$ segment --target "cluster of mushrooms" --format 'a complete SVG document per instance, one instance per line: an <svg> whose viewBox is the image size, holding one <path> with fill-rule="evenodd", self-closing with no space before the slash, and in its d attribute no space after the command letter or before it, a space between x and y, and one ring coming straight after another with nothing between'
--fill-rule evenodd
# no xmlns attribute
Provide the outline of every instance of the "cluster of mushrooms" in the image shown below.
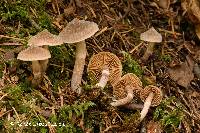
<svg viewBox="0 0 200 133"><path fill-rule="evenodd" d="M88 65L88 72L90 75L92 80L98 81L98 82L95 86L99 87L103 89L109 81L113 88L113 95L118 99L111 103L112 106L121 106L130 103L133 99L135 97L139 96L144 103L144 106L141 112L141 115L140 120L141 122L148 112L150 106L155 106L159 105L162 99L162 93L161 91L158 87L151 85L146 86L143 90L142 83L140 80L136 75L132 73L128 73L122 76L122 65L118 57L112 53L108 52L101 52L92 56Z"/></svg>
<svg viewBox="0 0 200 133"><path fill-rule="evenodd" d="M85 40L86 39L94 35L99 29L97 24L89 21L81 20L75 18L75 19L68 23L68 25L57 35L52 34L46 29L36 35L31 37L28 41L28 48L24 50L19 53L17 59L25 61L32 61L32 70L33 76L32 84L37 86L41 82L47 68L49 59L51 55L48 49L48 46L54 46L61 45L64 43L71 43L76 44L76 52L75 63L71 81L71 89L79 94L82 92L82 88L80 87L85 63L86 54L87 52ZM146 115L150 106L155 106L159 105L162 99L162 94L161 90L157 87L152 85L146 86L143 90L142 83L140 80L135 74L131 73L122 76L122 65L120 61L117 56L112 53L108 52L101 52L92 56L89 62L87 71L94 80L99 82L95 86L103 89L109 81L113 88L113 95L118 99L110 104L113 106L119 106L124 105L131 102L134 96L140 96L141 100L144 101L144 107L141 112L141 122ZM157 33L155 29L151 28L145 33L141 34L141 39L152 43L148 45L147 50L153 47L155 42L161 42L162 40L161 35ZM145 58L150 55L144 55L144 59Z"/></svg>
<svg viewBox="0 0 200 133"><path fill-rule="evenodd" d="M80 86L84 68L86 55L87 52L86 47L85 39L89 38L96 33L99 29L97 24L93 22L82 20L76 19L76 18L69 22L68 25L58 34L60 35L54 35L47 31L49 30L44 30L36 35L32 37L28 40L28 48L24 50L19 53L17 59L25 61L32 61L32 72L34 76L32 82L33 85L35 86L39 85L44 75L47 68L48 60L48 59L52 57L48 49L48 46L54 46L61 45L64 43L71 43L76 44L76 52L75 63L73 72L72 76L71 85L72 90L78 93L79 95L81 92L81 88Z"/></svg>

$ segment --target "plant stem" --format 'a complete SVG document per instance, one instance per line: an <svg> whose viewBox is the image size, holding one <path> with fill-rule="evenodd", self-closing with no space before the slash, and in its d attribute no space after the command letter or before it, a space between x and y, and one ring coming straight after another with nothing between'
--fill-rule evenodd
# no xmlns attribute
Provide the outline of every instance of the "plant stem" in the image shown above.
<svg viewBox="0 0 200 133"><path fill-rule="evenodd" d="M80 88L83 72L85 63L86 53L87 52L86 45L85 41L80 41L82 42L78 42L76 45L76 52L75 63L72 76L71 85L72 90L78 93L79 94L80 94L82 90L81 86Z"/></svg>
<svg viewBox="0 0 200 133"><path fill-rule="evenodd" d="M155 93L151 92L146 99L144 103L144 107L141 112L140 114L141 116L140 117L140 121L142 121L148 112L149 109L151 105L152 99L153 101L154 94Z"/></svg>

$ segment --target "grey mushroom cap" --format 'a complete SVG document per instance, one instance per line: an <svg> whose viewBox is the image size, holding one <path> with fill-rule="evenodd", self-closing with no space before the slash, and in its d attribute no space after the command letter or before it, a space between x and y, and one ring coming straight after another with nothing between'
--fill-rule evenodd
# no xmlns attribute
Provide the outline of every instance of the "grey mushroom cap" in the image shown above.
<svg viewBox="0 0 200 133"><path fill-rule="evenodd" d="M60 33L58 36L59 40L61 40L65 43L75 43L83 41L88 38L89 38L95 34L99 29L97 24L93 22L82 20L80 20L76 18L74 19L70 22L68 24Z"/></svg>
<svg viewBox="0 0 200 133"><path fill-rule="evenodd" d="M156 31L154 27L151 27L150 29L143 33L142 32L140 36L140 40L141 40L149 42L154 42L158 43L162 42L162 35Z"/></svg>
<svg viewBox="0 0 200 133"><path fill-rule="evenodd" d="M21 51L18 55L17 59L25 61L32 61L41 60L45 60L52 57L51 56L51 55L49 51L43 48L39 47L29 47L26 49Z"/></svg>
<svg viewBox="0 0 200 133"><path fill-rule="evenodd" d="M28 45L31 46L42 46L46 45L51 46L55 46L63 44L62 40L59 40L58 36L57 38L57 35L52 34L46 29L40 32L36 35L31 37L28 41Z"/></svg>

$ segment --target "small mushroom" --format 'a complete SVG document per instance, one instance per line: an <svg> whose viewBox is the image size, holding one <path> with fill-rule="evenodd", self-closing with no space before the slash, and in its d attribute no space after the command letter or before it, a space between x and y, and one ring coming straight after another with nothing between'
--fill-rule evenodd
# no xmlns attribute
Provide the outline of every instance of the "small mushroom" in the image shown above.
<svg viewBox="0 0 200 133"><path fill-rule="evenodd" d="M62 30L58 36L64 43L75 43L76 45L76 56L74 68L72 76L71 85L72 90L73 90L79 94L80 94L82 90L80 86L84 68L86 55L87 52L85 40L88 38L89 38L95 34L99 29L97 24L93 22L83 20L79 20L75 18L75 19L68 23L68 25Z"/></svg>
<svg viewBox="0 0 200 133"><path fill-rule="evenodd" d="M93 81L99 81L96 86L98 86L102 88L104 88L108 81L110 82L112 86L116 84L120 79L122 74L122 65L118 57L112 53L108 52L100 52L100 53L93 55L90 60L88 66L88 70L87 70L90 76Z"/></svg>
<svg viewBox="0 0 200 133"><path fill-rule="evenodd" d="M148 112L148 111L151 105L152 106L158 106L161 102L162 98L162 94L161 90L157 87L152 85L149 85L145 87L140 93L140 97L141 99L144 103L144 107L141 112L140 115L141 113L140 121L142 121Z"/></svg>
<svg viewBox="0 0 200 133"><path fill-rule="evenodd" d="M117 84L113 86L113 94L120 100L116 100L116 101L111 103L112 106L119 106L124 105L128 103L132 100L134 96L139 95L140 92L142 88L142 83L138 77L135 74L129 73L125 75L124 75Z"/></svg>
<svg viewBox="0 0 200 133"><path fill-rule="evenodd" d="M42 69L40 64L39 61L41 60L45 60L49 58L51 58L50 52L47 50L43 48L39 47L29 47L26 49L21 51L18 55L17 59L25 61L32 61L32 70L34 77L33 82L32 80L33 85L37 86L41 81L42 79L41 69Z"/></svg>
<svg viewBox="0 0 200 133"><path fill-rule="evenodd" d="M52 34L46 29L31 37L28 41L28 45L31 46L36 46L40 47L40 46L44 48L49 51L48 48L48 46L54 46L61 45L63 43L57 36ZM47 67L49 60L47 59L45 60L40 60L39 62L41 66L42 71L42 75L44 74L47 68Z"/></svg>
<svg viewBox="0 0 200 133"><path fill-rule="evenodd" d="M142 58L143 61L146 62L151 54L153 53L153 51L155 43L159 43L162 42L162 38L161 34L157 32L154 28L153 26L152 28L151 28L145 32L143 33L141 33L140 38L141 40L149 42L148 46L147 47L147 51L146 49L145 53Z"/></svg>

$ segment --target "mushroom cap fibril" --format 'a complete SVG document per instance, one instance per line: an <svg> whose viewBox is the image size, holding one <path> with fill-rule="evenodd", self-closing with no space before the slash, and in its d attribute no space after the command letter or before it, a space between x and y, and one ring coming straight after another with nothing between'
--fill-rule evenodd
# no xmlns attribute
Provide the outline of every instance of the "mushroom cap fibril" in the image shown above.
<svg viewBox="0 0 200 133"><path fill-rule="evenodd" d="M106 66L107 68L108 66L110 75L109 74L109 79L108 79L111 84L112 85L113 85L121 78L122 72L122 66L121 62L118 57L114 54L109 52L100 52L100 53L93 55L90 60L88 65L88 69L87 70L90 77L93 82L98 82L100 79L102 75L102 71Z"/></svg>
<svg viewBox="0 0 200 133"><path fill-rule="evenodd" d="M133 90L134 95L139 95L140 92L142 88L142 84L141 80L134 74L132 73L128 73L126 74L122 77L121 77L120 81L117 82L113 87L113 95L119 99L125 98L127 95L127 91L125 90L126 86L128 86L129 85Z"/></svg>
<svg viewBox="0 0 200 133"><path fill-rule="evenodd" d="M155 30L154 27L151 27L150 29L143 33L142 32L140 36L140 40L141 40L149 42L156 42L157 43L162 42L162 35Z"/></svg>
<svg viewBox="0 0 200 133"><path fill-rule="evenodd" d="M89 38L95 34L99 29L97 24L93 22L83 20L75 19L77 18L73 19L71 22L70 21L67 25L60 33L57 37L65 43L74 43L83 41L88 38Z"/></svg>
<svg viewBox="0 0 200 133"><path fill-rule="evenodd" d="M144 102L150 93L153 92L154 94L153 101L152 99L151 106L157 106L161 103L162 99L163 95L162 97L162 93L161 89L158 88L158 87L151 85L149 85L145 87L140 93L140 97L143 102Z"/></svg>
<svg viewBox="0 0 200 133"><path fill-rule="evenodd" d="M31 37L28 41L28 45L31 46L42 46L46 45L51 46L55 46L63 44L62 40L61 40L56 36L58 35L54 35L50 33L47 29L46 29L42 31L37 34L36 35Z"/></svg>
<svg viewBox="0 0 200 133"><path fill-rule="evenodd" d="M41 60L45 60L52 57L51 56L51 55L49 51L43 48L39 47L29 47L26 49L21 51L18 55L17 59L25 61L32 61Z"/></svg>

